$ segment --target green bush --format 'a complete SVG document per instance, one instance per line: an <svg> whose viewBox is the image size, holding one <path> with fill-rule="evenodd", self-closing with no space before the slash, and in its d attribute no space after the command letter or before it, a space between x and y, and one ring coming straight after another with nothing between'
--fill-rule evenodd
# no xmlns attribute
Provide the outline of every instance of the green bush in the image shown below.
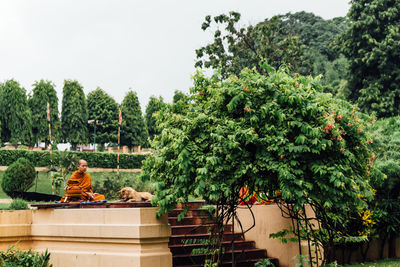
<svg viewBox="0 0 400 267"><path fill-rule="evenodd" d="M53 266L49 263L50 258L50 254L47 250L42 253L34 252L30 250L28 251L21 251L17 249L14 249L15 245L9 248L5 251L0 251L0 266L5 267L17 267L21 266L38 267L49 267Z"/></svg>
<svg viewBox="0 0 400 267"><path fill-rule="evenodd" d="M28 205L26 201L22 199L17 198L13 200L10 205L8 209L11 210L25 210L29 209Z"/></svg>
<svg viewBox="0 0 400 267"><path fill-rule="evenodd" d="M35 170L31 162L24 158L20 158L10 165L4 173L1 185L3 190L7 195L11 197L15 197L15 192L26 192L33 185L35 177Z"/></svg>
<svg viewBox="0 0 400 267"><path fill-rule="evenodd" d="M34 166L39 167L46 167L50 165L50 155L49 151L41 151L19 150L0 150L0 166L9 166L19 158L23 157L27 159L32 162ZM76 155L80 158L84 159L88 162L88 166L94 168L117 168L117 153L103 152L77 152L68 152L66 153ZM120 154L120 169L130 169L141 168L143 159L145 159L146 155L136 154ZM53 151L53 163L56 164L61 156L61 154L67 152L59 151Z"/></svg>

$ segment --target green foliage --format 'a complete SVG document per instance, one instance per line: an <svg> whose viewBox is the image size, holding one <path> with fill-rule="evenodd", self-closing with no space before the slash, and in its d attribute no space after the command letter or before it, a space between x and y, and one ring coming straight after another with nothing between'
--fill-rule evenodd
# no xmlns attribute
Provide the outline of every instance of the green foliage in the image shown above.
<svg viewBox="0 0 400 267"><path fill-rule="evenodd" d="M37 267L49 267L53 266L49 263L50 259L50 254L47 250L42 253L31 251L32 250L27 251L23 251L14 248L16 244L7 249L6 251L0 251L0 265L3 267L18 267L22 266Z"/></svg>
<svg viewBox="0 0 400 267"><path fill-rule="evenodd" d="M162 97L157 98L153 96L151 96L149 101L146 107L145 118L146 125L148 130L150 140L151 140L155 137L154 136L160 133L160 129L158 129L156 120L155 115L158 112L164 109L166 105Z"/></svg>
<svg viewBox="0 0 400 267"><path fill-rule="evenodd" d="M24 158L20 158L10 165L6 170L3 176L1 185L4 192L11 197L14 197L16 192L26 192L33 185L35 177L35 170L31 162Z"/></svg>
<svg viewBox="0 0 400 267"><path fill-rule="evenodd" d="M125 96L122 102L121 107L122 115L123 119L121 127L121 145L125 145L131 148L134 146L143 146L147 144L148 133L146 127L142 114L138 98L136 92L130 90Z"/></svg>
<svg viewBox="0 0 400 267"><path fill-rule="evenodd" d="M32 138L32 120L31 113L27 101L26 92L24 88L20 87L19 83L13 80L9 80L0 85L0 119L2 127L1 138L3 142L9 142L15 144L20 143L27 144L31 144Z"/></svg>
<svg viewBox="0 0 400 267"><path fill-rule="evenodd" d="M276 68L282 65L289 65L296 71L305 62L300 59L303 52L303 47L298 44L298 37L289 35L284 36L279 23L279 17L275 17L253 26L251 25L246 28L239 28L237 25L240 19L240 14L236 12L230 12L228 15L222 14L213 18L206 16L205 21L202 25L202 30L206 30L212 27L212 19L218 26L214 33L214 42L196 50L196 55L198 60L195 65L197 67L214 68L213 69L221 68L221 77L226 78L231 74L239 75L240 71L246 67L251 68L255 67L258 72L266 74L264 70L258 63L262 60L267 59L269 63ZM222 26L225 29L221 30Z"/></svg>
<svg viewBox="0 0 400 267"><path fill-rule="evenodd" d="M97 89L91 92L87 96L87 102L88 108L89 120L94 120L99 122L96 126L96 143L101 144L103 148L105 143L117 142L118 124L118 105L114 99L110 96L103 90L101 88L97 88ZM89 131L89 141L94 144L94 123L90 123L88 127Z"/></svg>
<svg viewBox="0 0 400 267"><path fill-rule="evenodd" d="M324 57L329 61L335 60L340 57L339 51L333 45L335 39L347 29L348 25L347 19L343 17L338 17L328 20L326 20L312 13L301 11L293 14L289 13L278 16L279 20L279 24L283 32L283 36L287 36L291 35L298 36L299 45L304 45L306 53L313 53L318 54Z"/></svg>
<svg viewBox="0 0 400 267"><path fill-rule="evenodd" d="M348 16L350 22L350 26L341 38L341 45L343 54L348 58L350 63L349 70L349 79L350 99L356 101L362 110L366 112L374 112L380 117L388 117L400 114L399 113L400 89L398 85L400 82L400 67L398 63L400 56L400 51L398 45L400 38L400 2L396 0L353 0Z"/></svg>
<svg viewBox="0 0 400 267"><path fill-rule="evenodd" d="M10 204L10 205L8 209L11 210L28 210L29 208L27 202L25 200L18 198L14 199Z"/></svg>
<svg viewBox="0 0 400 267"><path fill-rule="evenodd" d="M400 225L400 175L400 116L379 120L367 129L371 136L372 148L375 160L375 165L380 171L386 175L386 179L382 181L372 176L372 183L376 192L374 200L371 205L373 209L373 218L376 222L376 228L381 238L385 239L394 237L400 235L400 230L398 226Z"/></svg>
<svg viewBox="0 0 400 267"><path fill-rule="evenodd" d="M58 101L57 93L55 89L55 85L50 81L39 80L34 83L33 94L29 99L29 105L32 112L32 127L33 139L35 143L44 142L48 145L50 143L49 136L49 129L47 117L47 103L51 104L50 105L50 116L52 135L52 142L60 140L60 133L61 123L59 118Z"/></svg>
<svg viewBox="0 0 400 267"><path fill-rule="evenodd" d="M268 259L262 259L258 261L257 261L254 266L255 267L274 267L275 265Z"/></svg>
<svg viewBox="0 0 400 267"><path fill-rule="evenodd" d="M116 168L117 164L117 153L101 152L79 152L73 151L69 152L53 151L53 158L54 166L58 166L62 168L68 167L63 162L62 157L67 157L71 159L64 159L74 165L68 169L70 170L75 170L77 165L77 160L81 158L87 160L89 168ZM39 167L49 167L50 163L50 155L49 151L40 151L18 150L0 150L0 166L9 166L19 158L23 157L31 161L34 166ZM120 154L120 169L134 169L141 168L143 159L144 160L147 155L139 154Z"/></svg>
<svg viewBox="0 0 400 267"><path fill-rule="evenodd" d="M154 188L152 183L148 181L144 182L140 179L139 175L132 173L120 173L120 178L118 178L116 173L106 173L104 179L100 180L96 180L93 187L95 192L105 195L106 199L120 199L121 197L119 191L124 187L131 187L140 192L143 191L150 192L154 192Z"/></svg>
<svg viewBox="0 0 400 267"><path fill-rule="evenodd" d="M315 211L318 220L323 227L321 231L317 232L318 240L314 240L329 250L329 245L342 236L350 236L354 233L348 231L349 222L368 206L365 200L373 198L369 183L369 174L374 168L368 165L371 155L368 149L367 137L363 129L369 122L369 117L356 111L348 102L332 98L330 94L323 93L319 80L308 76L290 75L286 69L275 70L265 63L263 66L268 75L262 75L253 70L244 69L240 74L240 78L232 76L225 80L218 80L219 73L208 79L199 73L195 76L194 86L191 90L191 103L187 107L186 112L174 113L172 107L157 116L163 131L151 144L155 152L145 160L143 167L143 175L156 182L156 193L153 203L158 205L160 214L174 208L177 203L187 201L189 195L201 196L208 202L227 206L236 205L239 201L240 187L247 186L250 192L266 193L268 197L274 197L277 191L281 191L282 200L289 205L295 214L301 214L305 205L310 205Z"/></svg>
<svg viewBox="0 0 400 267"><path fill-rule="evenodd" d="M62 105L61 119L61 123L62 137L65 142L70 142L72 145L72 149L76 151L76 144L84 144L88 142L88 128L87 130L88 113L85 95L83 91L83 87L76 81L69 80L65 80L64 83Z"/></svg>

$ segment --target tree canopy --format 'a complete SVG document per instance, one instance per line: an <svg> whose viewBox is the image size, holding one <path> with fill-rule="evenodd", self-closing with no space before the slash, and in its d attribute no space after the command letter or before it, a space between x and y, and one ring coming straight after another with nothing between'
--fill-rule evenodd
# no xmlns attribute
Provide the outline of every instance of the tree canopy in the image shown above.
<svg viewBox="0 0 400 267"><path fill-rule="evenodd" d="M254 26L251 25L246 28L240 28L237 24L242 16L236 12L230 12L228 15L222 14L213 18L206 16L205 21L202 25L202 30L206 30L210 28L214 22L224 28L223 30L217 29L214 33L214 42L196 50L198 60L195 65L197 67L214 68L213 69L221 68L220 74L225 78L232 74L239 75L240 71L246 67L251 68L255 67L262 74L263 70L259 65L260 60L267 59L272 66L277 67L284 65L289 65L296 69L304 63L300 60L302 53L302 48L298 43L298 37L294 36L284 36L281 28L278 22L279 18L276 16Z"/></svg>
<svg viewBox="0 0 400 267"><path fill-rule="evenodd" d="M62 137L65 142L70 142L74 151L77 144L86 144L88 141L88 128L87 130L88 113L86 100L83 88L77 81L71 80L65 80L63 89L62 110L61 116L62 132Z"/></svg>
<svg viewBox="0 0 400 267"><path fill-rule="evenodd" d="M268 197L276 197L279 189L283 201L289 203L298 209L302 209L306 203L313 208L324 229L317 235L325 237L320 240L314 240L329 246L334 239L352 234L347 229L352 218L359 216L357 212L367 207L365 200L372 197L369 182L371 154L368 149L368 142L363 127L369 123L369 118L355 110L353 106L345 101L335 99L329 94L323 93L319 81L310 77L291 75L285 70L275 71L271 66L264 64L265 76L247 68L240 73L240 77L232 76L225 80L218 80L218 74L209 79L198 73L194 81L195 85L191 90L191 104L187 105L186 112L174 113L172 107L157 116L163 129L161 134L155 137L152 146L155 152L145 159L142 175L156 182L156 195L153 202L158 204L160 214L173 208L177 203L187 201L189 196L201 196L211 203L226 205L235 205L239 202L240 190L243 186L247 186L251 192L265 193Z"/></svg>
<svg viewBox="0 0 400 267"><path fill-rule="evenodd" d="M19 83L14 80L8 80L0 85L0 114L2 129L1 136L2 142L9 142L15 144L20 143L27 144L31 144L32 140L32 119L31 112L29 108L25 89L20 86Z"/></svg>
<svg viewBox="0 0 400 267"><path fill-rule="evenodd" d="M47 117L47 102L50 106L50 118L52 129L52 141L58 140L60 136L59 132L61 127L61 123L59 117L58 104L58 100L57 93L55 89L55 85L50 81L39 80L34 83L33 94L29 99L29 105L32 112L32 127L33 139L35 143L42 142L49 143L49 129Z"/></svg>
<svg viewBox="0 0 400 267"><path fill-rule="evenodd" d="M122 102L121 107L122 115L123 119L121 127L121 145L125 145L129 147L138 146L142 146L147 144L148 133L146 127L136 92L130 90L125 96Z"/></svg>
<svg viewBox="0 0 400 267"><path fill-rule="evenodd" d="M88 120L96 120L88 125L89 133L89 140L92 144L94 141L94 124L97 120L96 131L96 142L104 146L105 143L116 143L117 139L118 119L118 105L114 99L110 96L103 90L100 88L95 89L97 90L92 91L87 95L88 115Z"/></svg>
<svg viewBox="0 0 400 267"><path fill-rule="evenodd" d="M161 132L158 126L155 116L155 114L165 108L166 104L161 96L158 98L151 96L147 105L146 108L145 116L145 120L149 136L149 137L152 141L153 137L158 134Z"/></svg>
<svg viewBox="0 0 400 267"><path fill-rule="evenodd" d="M400 2L396 0L352 0L350 10L348 16L350 22L350 26L341 38L341 43L342 51L349 61L349 79L350 99L357 103L364 112L374 112L380 117L387 117L399 114L400 89L400 51L399 47L400 35Z"/></svg>

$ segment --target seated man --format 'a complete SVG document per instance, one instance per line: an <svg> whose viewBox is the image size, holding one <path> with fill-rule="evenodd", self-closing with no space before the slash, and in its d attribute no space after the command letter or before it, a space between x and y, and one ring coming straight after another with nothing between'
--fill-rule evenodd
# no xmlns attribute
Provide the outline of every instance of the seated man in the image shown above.
<svg viewBox="0 0 400 267"><path fill-rule="evenodd" d="M70 178L67 182L67 186L66 193L60 202L81 201L98 201L105 200L105 196L97 193L93 193L91 179L90 175L86 173L87 167L87 162L82 159L78 161L78 170L73 173Z"/></svg>

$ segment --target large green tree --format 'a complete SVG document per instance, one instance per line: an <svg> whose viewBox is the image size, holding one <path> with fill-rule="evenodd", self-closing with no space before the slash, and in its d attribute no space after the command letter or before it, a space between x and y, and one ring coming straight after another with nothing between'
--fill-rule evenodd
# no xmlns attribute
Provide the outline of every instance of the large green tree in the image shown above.
<svg viewBox="0 0 400 267"><path fill-rule="evenodd" d="M145 120L149 136L152 141L153 137L158 134L162 131L158 128L157 120L156 122L155 114L160 111L166 107L166 104L161 96L158 98L151 96L148 103L146 107L145 116Z"/></svg>
<svg viewBox="0 0 400 267"><path fill-rule="evenodd" d="M213 22L219 27L214 33L214 42L196 50L198 60L195 65L197 67L214 68L213 69L221 68L221 75L225 78L232 74L239 75L240 71L245 67L252 68L254 67L261 73L265 72L258 63L263 59L267 59L272 66L277 67L284 65L289 65L296 70L304 63L301 59L302 51L302 47L298 43L298 37L289 35L285 36L278 22L279 18L274 17L254 26L251 25L245 28L241 28L237 25L240 20L240 14L236 12L230 12L228 15L222 14L213 18L210 16L206 16L205 21L201 26L204 31L213 27Z"/></svg>
<svg viewBox="0 0 400 267"><path fill-rule="evenodd" d="M63 90L62 108L61 117L61 123L62 137L65 142L71 143L73 151L74 149L75 151L78 144L84 144L88 142L88 130L87 125L88 117L88 113L86 100L83 88L76 80L65 80Z"/></svg>
<svg viewBox="0 0 400 267"><path fill-rule="evenodd" d="M347 20L342 17L327 20L308 12L289 13L272 17L255 25L241 28L237 25L240 21L240 14L232 12L228 15L221 15L213 18L215 24L220 26L214 32L214 42L196 50L198 60L195 65L199 67L212 68L221 68L222 77L226 77L230 74L238 75L241 70L245 67L251 68L256 67L259 72L264 73L259 64L260 60L265 59L273 66L289 65L292 71L302 74L322 75L322 81L325 90L336 94L340 86L345 80L347 64L346 59L339 54L339 49L334 44L335 39L347 28ZM203 30L212 28L212 17L208 16L202 26Z"/></svg>
<svg viewBox="0 0 400 267"><path fill-rule="evenodd" d="M116 101L103 90L100 87L95 90L90 92L87 96L88 114L88 118L91 122L88 127L89 129L89 140L92 144L94 141L94 126L97 121L96 130L96 143L101 144L103 150L103 148L105 143L115 143L117 140L118 118L118 105Z"/></svg>
<svg viewBox="0 0 400 267"><path fill-rule="evenodd" d="M158 205L160 213L173 209L177 203L188 201L189 196L201 197L211 203L217 204L220 211L216 214L230 214L231 219L240 199L240 189L246 185L251 192L264 193L270 197L279 197L277 190L281 190L281 201L297 216L304 216L304 205L308 205L314 210L321 229L314 229L307 218L299 217L306 230L298 235L312 239L313 244L322 245L326 261L332 260L332 250L337 240L359 240L367 237L356 237L360 233L350 231L352 218L361 220L357 212L362 212L367 206L364 198L371 198L369 179L371 154L368 149L367 137L362 128L368 123L368 117L358 112L348 102L332 98L330 94L323 93L320 83L311 77L294 76L282 69L276 71L270 66L264 65L266 76L247 69L241 72L240 77L232 76L225 80L219 80L216 75L210 79L196 74L191 92L191 103L186 106L186 112L175 113L173 107L158 115L163 131L152 142L154 153L145 159L142 174L156 182L156 196L152 201Z"/></svg>
<svg viewBox="0 0 400 267"><path fill-rule="evenodd" d="M20 86L19 83L14 80L8 80L1 85L0 92L0 114L2 129L2 142L9 142L15 144L20 143L27 144L31 144L32 140L32 119L31 112L29 108L25 89Z"/></svg>
<svg viewBox="0 0 400 267"><path fill-rule="evenodd" d="M137 95L135 91L129 91L125 96L122 102L121 107L122 114L123 120L121 127L121 145L125 145L131 148L134 146L143 146L147 144L148 134L146 127Z"/></svg>
<svg viewBox="0 0 400 267"><path fill-rule="evenodd" d="M348 29L341 38L341 43L342 51L349 60L349 79L350 99L356 102L364 112L374 112L380 117L388 117L399 114L400 90L400 29L400 1L394 0L352 0L348 17L350 21L350 25Z"/></svg>
<svg viewBox="0 0 400 267"><path fill-rule="evenodd" d="M57 93L55 89L55 85L50 81L41 80L34 83L33 93L29 100L29 105L32 112L32 126L33 140L37 143L41 142L45 142L46 146L49 144L49 126L47 116L47 102L50 106L50 118L52 134L52 141L59 141L61 124L59 116L58 104L58 100Z"/></svg>

